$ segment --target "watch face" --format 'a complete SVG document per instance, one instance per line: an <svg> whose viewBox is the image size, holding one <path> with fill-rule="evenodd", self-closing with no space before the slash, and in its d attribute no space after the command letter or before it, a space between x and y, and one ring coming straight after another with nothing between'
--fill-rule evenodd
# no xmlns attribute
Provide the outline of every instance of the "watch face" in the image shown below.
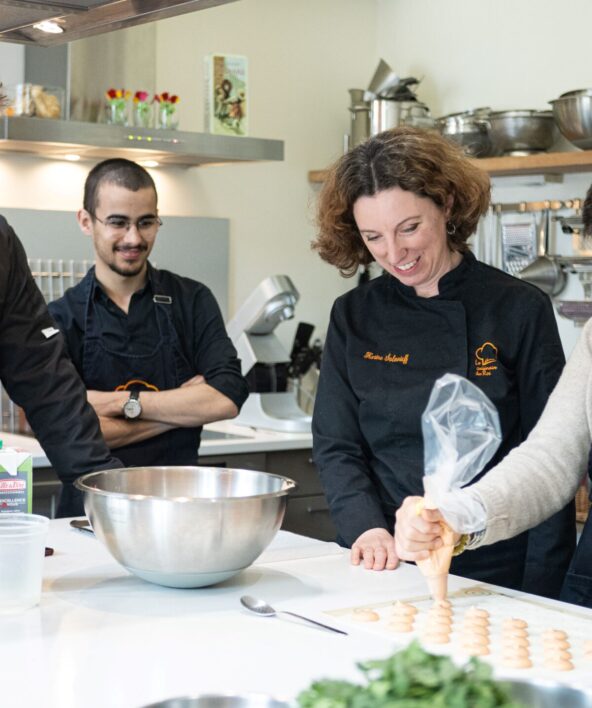
<svg viewBox="0 0 592 708"><path fill-rule="evenodd" d="M139 417L142 409L139 400L136 398L131 398L123 405L124 416L128 419L134 419Z"/></svg>

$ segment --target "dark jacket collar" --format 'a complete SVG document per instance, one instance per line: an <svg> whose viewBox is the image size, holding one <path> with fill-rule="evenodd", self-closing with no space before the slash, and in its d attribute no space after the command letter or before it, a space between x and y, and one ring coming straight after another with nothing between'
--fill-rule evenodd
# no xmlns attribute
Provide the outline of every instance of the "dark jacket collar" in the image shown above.
<svg viewBox="0 0 592 708"><path fill-rule="evenodd" d="M458 286L464 283L469 272L474 266L477 261L472 252L468 251L462 255L462 260L457 266L447 273L440 279L438 284L439 294L430 299L452 299L458 291ZM414 288L406 285L393 276L386 274L388 285L398 291L402 294L410 298L419 297Z"/></svg>

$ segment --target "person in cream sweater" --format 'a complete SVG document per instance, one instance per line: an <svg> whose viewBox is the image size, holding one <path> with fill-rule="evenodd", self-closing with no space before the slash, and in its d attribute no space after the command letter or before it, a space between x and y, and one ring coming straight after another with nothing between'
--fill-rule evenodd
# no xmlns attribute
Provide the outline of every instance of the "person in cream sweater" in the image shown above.
<svg viewBox="0 0 592 708"><path fill-rule="evenodd" d="M483 508L485 521L483 528L462 539L461 543L466 551L510 538L542 522L573 498L586 472L592 477L592 318L584 327L578 342L538 422L526 440L476 483L461 491L468 505L477 501ZM417 497L407 497L397 514L395 540L398 555L401 559L414 561L427 557L428 551L441 545L439 520L446 519L446 511L424 511L418 516L416 512ZM586 522L562 588L560 599L592 608L592 513ZM585 198L583 217L586 233L592 234L592 185ZM473 529L454 528L459 534Z"/></svg>

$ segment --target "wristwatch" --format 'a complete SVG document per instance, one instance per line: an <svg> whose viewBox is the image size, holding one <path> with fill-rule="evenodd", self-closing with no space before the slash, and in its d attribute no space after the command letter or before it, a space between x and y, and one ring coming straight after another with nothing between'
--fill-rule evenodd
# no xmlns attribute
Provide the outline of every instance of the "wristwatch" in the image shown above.
<svg viewBox="0 0 592 708"><path fill-rule="evenodd" d="M128 420L133 420L138 419L141 415L142 411L142 407L139 399L140 391L136 390L132 390L128 399L123 406L123 413L124 417Z"/></svg>

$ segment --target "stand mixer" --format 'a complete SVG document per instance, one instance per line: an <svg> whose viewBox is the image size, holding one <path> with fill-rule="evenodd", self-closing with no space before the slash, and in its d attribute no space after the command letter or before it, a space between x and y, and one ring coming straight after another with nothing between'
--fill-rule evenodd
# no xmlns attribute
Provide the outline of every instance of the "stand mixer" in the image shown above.
<svg viewBox="0 0 592 708"><path fill-rule="evenodd" d="M263 365L272 372L287 367L290 362L290 355L273 332L279 323L294 316L295 307L300 295L287 275L275 275L267 278L260 283L242 305L227 326L227 330L241 360L242 374L250 379L250 389L257 377L248 377L255 367ZM299 408L295 391L276 390L261 392L253 389L234 423L285 432L310 432L312 418Z"/></svg>

